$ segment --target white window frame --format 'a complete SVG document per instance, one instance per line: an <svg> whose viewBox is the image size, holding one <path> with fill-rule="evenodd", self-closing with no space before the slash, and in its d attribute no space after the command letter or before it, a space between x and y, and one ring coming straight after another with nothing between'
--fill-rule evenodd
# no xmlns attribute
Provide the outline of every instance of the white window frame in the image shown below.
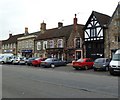
<svg viewBox="0 0 120 100"><path fill-rule="evenodd" d="M47 47L47 41L43 41L43 49L44 51Z"/></svg>
<svg viewBox="0 0 120 100"><path fill-rule="evenodd" d="M57 47L59 48L63 48L63 39L58 39L57 42Z"/></svg>
<svg viewBox="0 0 120 100"><path fill-rule="evenodd" d="M5 46L3 44L2 49L5 49Z"/></svg>
<svg viewBox="0 0 120 100"><path fill-rule="evenodd" d="M49 43L50 48L54 48L54 40L50 40Z"/></svg>
<svg viewBox="0 0 120 100"><path fill-rule="evenodd" d="M41 50L41 42L37 42L37 50Z"/></svg>

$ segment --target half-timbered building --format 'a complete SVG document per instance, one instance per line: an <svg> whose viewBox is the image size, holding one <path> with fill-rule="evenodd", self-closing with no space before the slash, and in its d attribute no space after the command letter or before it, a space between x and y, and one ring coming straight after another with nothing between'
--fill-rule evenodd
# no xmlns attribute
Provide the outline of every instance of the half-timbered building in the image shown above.
<svg viewBox="0 0 120 100"><path fill-rule="evenodd" d="M94 11L93 11L88 20L84 28L84 34L85 38L84 36L85 52L86 50L85 54L87 58L88 57L95 59L100 57L104 57L104 39L105 31L107 27L107 25L110 19L110 16Z"/></svg>

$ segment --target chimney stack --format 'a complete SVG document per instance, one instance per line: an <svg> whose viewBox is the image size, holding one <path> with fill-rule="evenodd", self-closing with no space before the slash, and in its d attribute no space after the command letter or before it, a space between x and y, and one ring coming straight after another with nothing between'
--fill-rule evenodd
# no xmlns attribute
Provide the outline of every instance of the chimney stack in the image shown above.
<svg viewBox="0 0 120 100"><path fill-rule="evenodd" d="M63 23L62 22L58 22L58 28L59 28L63 27Z"/></svg>
<svg viewBox="0 0 120 100"><path fill-rule="evenodd" d="M9 37L9 38L13 36L12 35L10 32Z"/></svg>
<svg viewBox="0 0 120 100"><path fill-rule="evenodd" d="M46 22L45 24L43 20L43 24L42 22L41 25L40 29L43 34L46 30Z"/></svg>
<svg viewBox="0 0 120 100"><path fill-rule="evenodd" d="M25 27L25 34L28 34L28 27Z"/></svg>
<svg viewBox="0 0 120 100"><path fill-rule="evenodd" d="M74 32L78 31L77 30L77 20L76 15L75 13L75 17L73 21L74 25Z"/></svg>

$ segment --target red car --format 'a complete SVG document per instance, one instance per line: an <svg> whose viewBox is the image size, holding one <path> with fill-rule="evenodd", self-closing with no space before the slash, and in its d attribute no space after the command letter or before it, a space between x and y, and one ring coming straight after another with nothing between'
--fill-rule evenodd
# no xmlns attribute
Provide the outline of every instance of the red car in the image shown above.
<svg viewBox="0 0 120 100"><path fill-rule="evenodd" d="M77 61L73 61L72 64L73 68L77 69L75 70L82 69L86 69L86 70L90 68L93 68L93 64L94 64L93 60L90 58L84 58L82 59L78 59Z"/></svg>
<svg viewBox="0 0 120 100"><path fill-rule="evenodd" d="M32 61L32 65L36 67L39 66L40 68L41 62L42 61L43 61L47 58L38 58Z"/></svg>

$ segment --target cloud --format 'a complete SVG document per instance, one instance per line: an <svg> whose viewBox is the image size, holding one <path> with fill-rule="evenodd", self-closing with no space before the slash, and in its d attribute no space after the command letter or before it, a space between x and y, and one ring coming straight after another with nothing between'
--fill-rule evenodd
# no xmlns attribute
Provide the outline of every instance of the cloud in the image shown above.
<svg viewBox="0 0 120 100"><path fill-rule="evenodd" d="M3 15L1 16L0 17L0 35L5 35L1 37L0 38L1 39L6 39L9 35L9 31L10 31L14 34L23 33L24 31L24 27L28 27L30 33L31 32L40 31L40 23L44 21L43 20L46 22L47 26L47 28L52 28L57 27L57 23L60 21L64 20L63 23L63 25L68 25L73 23L73 18L75 13L77 13L78 21L78 23L82 23L85 24L92 11L93 10L106 14L110 15L111 16L115 9L119 0L78 0L0 0L0 15ZM107 7L106 5L107 3Z"/></svg>

